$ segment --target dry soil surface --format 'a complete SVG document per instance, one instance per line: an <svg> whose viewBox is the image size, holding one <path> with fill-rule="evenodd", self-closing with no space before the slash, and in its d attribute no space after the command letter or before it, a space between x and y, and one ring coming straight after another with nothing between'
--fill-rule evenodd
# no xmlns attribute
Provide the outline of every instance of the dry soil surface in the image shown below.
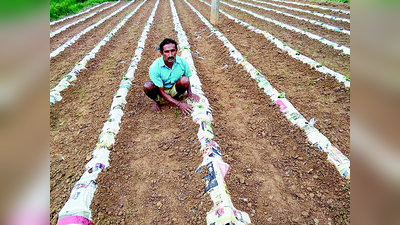
<svg viewBox="0 0 400 225"><path fill-rule="evenodd" d="M197 51L199 57L193 54L194 62L206 96L213 110L215 141L219 143L224 160L231 166L225 178L234 205L237 209L247 212L253 224L350 224L350 182L341 177L333 165L327 162L325 154L309 144L303 131L291 124L245 70L232 59L221 41L217 39L183 0L176 0L175 5L193 53ZM212 201L204 191L204 183L195 170L202 160L199 143L197 137L198 125L192 121L190 116L185 116L174 106L164 105L159 113L153 113L151 100L145 96L142 88L145 81L149 80L148 69L152 62L161 55L154 48L166 37L177 39L174 29L169 1L161 0L148 36L143 54L128 96L119 132L110 155L110 166L101 172L97 180L98 186L91 206L93 224L205 224L206 213L212 208ZM57 215L68 199L73 185L81 176L95 146L121 79L126 72L144 26L156 1L148 0L139 10L101 50L79 75L77 81L62 93L63 100L50 107L51 224L57 224ZM315 118L317 122L315 126L350 159L350 90L330 76L322 74L294 59L259 35L220 15L220 23L217 27L231 42L256 68L260 70L278 91L285 92L288 99L306 119ZM327 66L343 74L350 74L350 57L320 43L249 16L240 11L226 8L221 4L222 9L234 16L268 31L295 49L318 61L324 61ZM69 72L84 55L128 13L140 3L136 2L112 19L82 37L79 41L51 60L50 88L55 86L62 76ZM51 46L56 46L76 32L75 28L61 33L51 40ZM188 1L208 19L211 8L196 0ZM350 39L338 34L337 39L349 46ZM291 25L300 26L300 22L290 19ZM274 15L275 19L289 20L280 15ZM346 6L330 4L334 7L350 8ZM307 25L318 32L322 29ZM252 7L240 5L248 9L258 11Z"/></svg>

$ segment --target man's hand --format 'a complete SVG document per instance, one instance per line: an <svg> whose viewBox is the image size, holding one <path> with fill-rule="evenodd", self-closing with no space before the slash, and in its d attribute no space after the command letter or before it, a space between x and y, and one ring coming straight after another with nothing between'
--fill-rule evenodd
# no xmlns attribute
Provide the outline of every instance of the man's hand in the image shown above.
<svg viewBox="0 0 400 225"><path fill-rule="evenodd" d="M180 102L179 102L177 106L178 106L180 110L185 114L183 115L190 115L193 111L193 110L192 106L186 103Z"/></svg>
<svg viewBox="0 0 400 225"><path fill-rule="evenodd" d="M198 95L191 93L189 93L188 96L190 100L196 102L200 100L200 97Z"/></svg>

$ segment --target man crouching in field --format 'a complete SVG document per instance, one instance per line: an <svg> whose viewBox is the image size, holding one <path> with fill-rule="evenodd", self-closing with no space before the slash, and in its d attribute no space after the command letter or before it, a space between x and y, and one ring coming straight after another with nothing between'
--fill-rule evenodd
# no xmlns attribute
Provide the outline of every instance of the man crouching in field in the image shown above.
<svg viewBox="0 0 400 225"><path fill-rule="evenodd" d="M186 115L190 115L193 111L192 106L184 102L181 102L176 99L187 91L189 98L194 101L198 101L199 97L191 92L191 88L189 80L191 73L190 69L186 60L176 55L177 53L177 44L175 40L167 38L161 42L159 46L162 57L156 59L149 68L149 73L151 81L146 81L144 85L144 93L155 102L153 108L156 112L160 110L160 105L162 101L167 101L179 107L180 110Z"/></svg>

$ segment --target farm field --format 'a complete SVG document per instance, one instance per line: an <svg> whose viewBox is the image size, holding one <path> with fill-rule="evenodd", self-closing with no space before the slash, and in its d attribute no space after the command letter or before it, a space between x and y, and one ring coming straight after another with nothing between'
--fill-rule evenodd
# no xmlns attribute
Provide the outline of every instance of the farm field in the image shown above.
<svg viewBox="0 0 400 225"><path fill-rule="evenodd" d="M224 179L234 207L248 214L253 224L350 224L350 184L327 159L327 155L309 142L305 132L291 123L247 71L230 56L230 51L203 22L187 3L209 20L211 9L209 0L173 0L181 24L186 34L201 87L212 109L214 141L218 143L223 159L230 167ZM149 66L161 54L155 49L165 37L169 37L178 41L179 37L174 27L170 1L160 0L152 22L124 105L120 128L109 154L109 166L101 171L96 180L97 188L90 206L93 224L206 224L206 215L214 206L209 194L204 193L206 171L199 174L195 172L203 159L198 138L199 125L193 121L192 116L184 116L176 106L164 105L159 113L152 112L153 102L143 93L143 83L150 79L148 74ZM82 176L102 133L103 124L107 121L114 97L137 49L138 42L157 0L134 1L118 13L83 35L63 51L50 59L50 89L54 88L66 74L74 70L84 57L119 23L133 10L137 10L95 55L76 76L77 80L60 93L62 99L50 106L50 214L51 224L57 224L58 214L69 198L74 185ZM309 121L314 118L316 122L314 126L350 160L350 89L334 77L296 59L268 40L265 36L235 22L224 15L219 13L219 25L215 26L245 58L280 92L284 92L287 100ZM342 75L350 75L350 55L309 37L258 18L222 3L225 2L323 37L342 46L350 47L350 35L330 30L290 17L244 4L251 3L319 21L350 31L350 23L334 20L263 4L258 1L225 1L220 1L220 9L232 16L272 35L303 55ZM50 53L89 26L130 2L123 1L61 32L50 39ZM274 3L350 19L350 15L311 7L268 1ZM51 32L88 14L81 15L50 26ZM321 3L321 5L350 11L349 5ZM99 10L113 4L111 1L95 10Z"/></svg>

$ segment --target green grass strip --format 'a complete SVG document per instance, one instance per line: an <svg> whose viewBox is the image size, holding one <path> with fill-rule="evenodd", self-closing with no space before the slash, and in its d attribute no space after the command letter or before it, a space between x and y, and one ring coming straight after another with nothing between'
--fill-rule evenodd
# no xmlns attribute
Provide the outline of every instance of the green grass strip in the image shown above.
<svg viewBox="0 0 400 225"><path fill-rule="evenodd" d="M73 14L77 13L85 8L93 6L97 4L102 3L108 1L117 1L115 0L51 0L50 7L50 20L56 20L62 17Z"/></svg>

